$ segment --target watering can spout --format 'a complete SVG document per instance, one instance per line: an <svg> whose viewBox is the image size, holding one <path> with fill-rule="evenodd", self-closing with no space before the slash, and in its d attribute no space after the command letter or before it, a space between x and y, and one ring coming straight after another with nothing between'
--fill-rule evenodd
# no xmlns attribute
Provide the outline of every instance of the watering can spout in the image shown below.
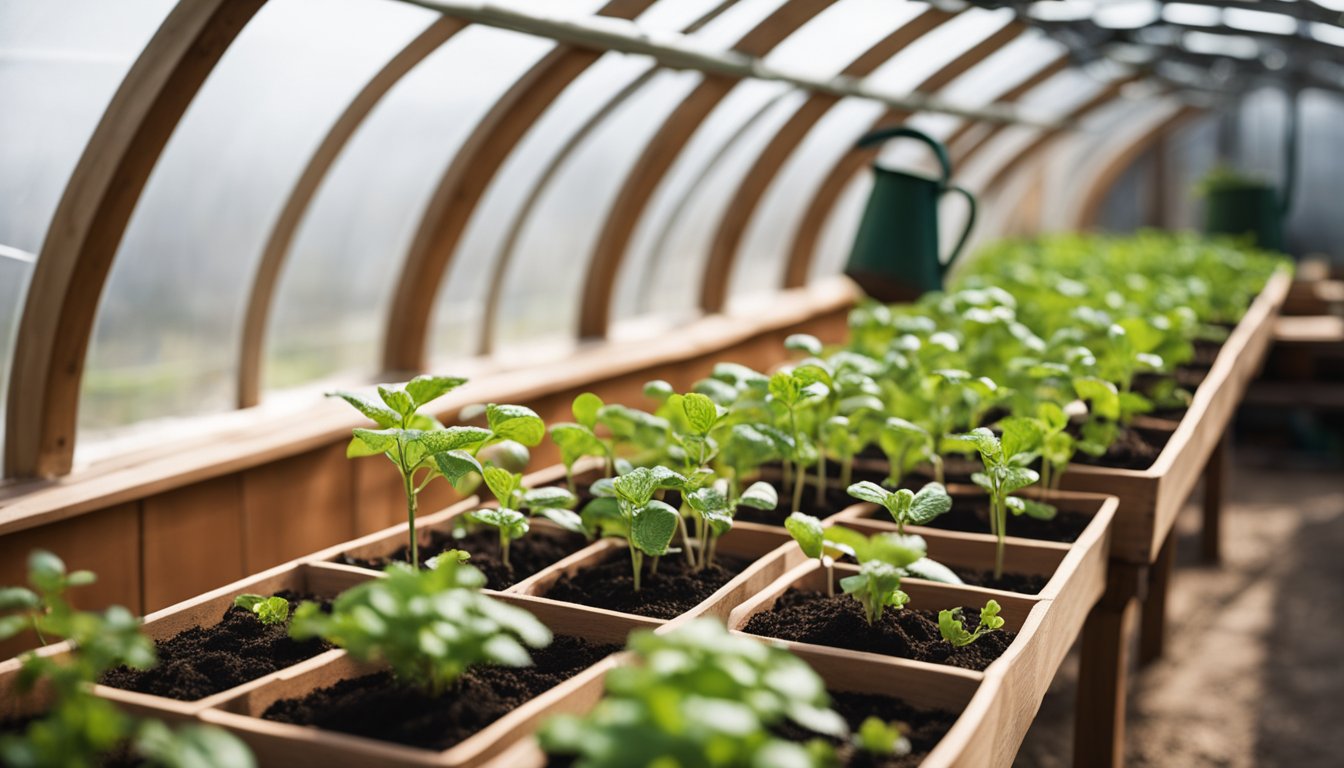
<svg viewBox="0 0 1344 768"><path fill-rule="evenodd" d="M945 273L964 248L975 222L977 201L970 192L951 183L952 166L945 146L928 135L907 125L875 130L859 139L855 149L869 148L893 138L913 138L930 146L938 160L942 175L936 179L873 165L874 183L845 271L874 299L891 302L912 300L926 292L942 290ZM946 261L939 257L938 202L948 191L963 195L969 204L970 213L962 234Z"/></svg>

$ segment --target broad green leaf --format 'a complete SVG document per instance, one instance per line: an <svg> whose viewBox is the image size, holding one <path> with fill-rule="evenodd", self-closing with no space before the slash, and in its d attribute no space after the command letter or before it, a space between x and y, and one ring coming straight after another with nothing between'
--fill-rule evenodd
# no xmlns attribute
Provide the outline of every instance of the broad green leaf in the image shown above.
<svg viewBox="0 0 1344 768"><path fill-rule="evenodd" d="M562 487L551 486L528 490L523 495L523 506L528 509L537 512L544 509L557 509L570 510L577 504L578 498L567 489Z"/></svg>
<svg viewBox="0 0 1344 768"><path fill-rule="evenodd" d="M568 466L573 464L579 459L585 456L605 455L605 447L597 437L585 426L575 423L559 423L551 425L550 430L551 439L559 447L563 463Z"/></svg>
<svg viewBox="0 0 1344 768"><path fill-rule="evenodd" d="M1003 451L999 439L987 428L981 427L973 430L969 433L957 435L955 439L972 444L985 460L987 466L993 463L1001 463L1003 459Z"/></svg>
<svg viewBox="0 0 1344 768"><path fill-rule="evenodd" d="M481 509L470 513L469 516L473 521L491 526L500 530L503 535L510 539L516 539L526 534L530 527L526 516L516 510L502 507Z"/></svg>
<svg viewBox="0 0 1344 768"><path fill-rule="evenodd" d="M21 587L5 587L0 589L0 611L12 611L34 609L38 608L41 604L40 598L29 589Z"/></svg>
<svg viewBox="0 0 1344 768"><path fill-rule="evenodd" d="M924 557L906 566L905 570L909 576L939 583L954 584L963 584L964 582L948 567L931 559Z"/></svg>
<svg viewBox="0 0 1344 768"><path fill-rule="evenodd" d="M790 408L798 404L802 398L802 383L795 377L785 372L777 372L770 377L768 388L771 398Z"/></svg>
<svg viewBox="0 0 1344 768"><path fill-rule="evenodd" d="M680 474L664 466L658 465L648 469L653 479L655 490L660 489L674 489L681 490L688 487L688 479Z"/></svg>
<svg viewBox="0 0 1344 768"><path fill-rule="evenodd" d="M885 507L888 498L891 494L880 486L869 481L863 481L849 485L846 492L852 497L877 504Z"/></svg>
<svg viewBox="0 0 1344 768"><path fill-rule="evenodd" d="M401 415L381 403L357 393L345 391L334 391L327 395L341 398L372 420L380 427L386 429L400 426L402 419Z"/></svg>
<svg viewBox="0 0 1344 768"><path fill-rule="evenodd" d="M820 340L816 337L812 335L799 333L790 335L784 339L784 347L789 350L800 351L812 356L820 356L823 350L823 346Z"/></svg>
<svg viewBox="0 0 1344 768"><path fill-rule="evenodd" d="M1080 399L1088 402L1094 415L1113 421L1120 417L1120 402L1118 390L1114 384L1095 377L1083 377L1072 380L1075 392Z"/></svg>
<svg viewBox="0 0 1344 768"><path fill-rule="evenodd" d="M689 494L686 499L690 507L699 513L725 512L729 510L729 502L724 493L715 487L706 487Z"/></svg>
<svg viewBox="0 0 1344 768"><path fill-rule="evenodd" d="M613 487L618 497L637 508L645 505L650 501L657 486L657 479L655 475L649 468L637 467L632 471L613 480Z"/></svg>
<svg viewBox="0 0 1344 768"><path fill-rule="evenodd" d="M66 582L69 587L87 586L97 582L97 577L94 572L87 570L79 570L71 572L67 577Z"/></svg>
<svg viewBox="0 0 1344 768"><path fill-rule="evenodd" d="M763 510L771 510L778 507L778 493L775 487L765 482L756 482L743 491L738 501L740 505Z"/></svg>
<svg viewBox="0 0 1344 768"><path fill-rule="evenodd" d="M397 437L402 431L397 429L374 430L355 428L353 432L355 439L360 441L371 454L381 454L397 448Z"/></svg>
<svg viewBox="0 0 1344 768"><path fill-rule="evenodd" d="M499 467L487 464L482 472L486 485L502 507L513 507L514 495L521 482L521 475L513 473Z"/></svg>
<svg viewBox="0 0 1344 768"><path fill-rule="evenodd" d="M367 457L370 456L383 455L385 451L374 450L368 444L358 437L352 437L351 441L347 444L346 453L346 457L350 459Z"/></svg>
<svg viewBox="0 0 1344 768"><path fill-rule="evenodd" d="M630 533L630 543L649 556L660 556L666 553L669 545L678 527L679 515L675 509L662 502L654 500L647 503L635 512Z"/></svg>
<svg viewBox="0 0 1344 768"><path fill-rule="evenodd" d="M590 392L586 392L579 395L574 399L571 410L576 421L590 430L594 429L596 425L599 411L603 408L604 404L601 398Z"/></svg>
<svg viewBox="0 0 1344 768"><path fill-rule="evenodd" d="M652 380L644 384L643 391L644 396L659 403L665 402L669 398L676 392L670 383L664 380Z"/></svg>
<svg viewBox="0 0 1344 768"><path fill-rule="evenodd" d="M1006 494L1031 485L1039 481L1040 477L1036 471L1029 468L1012 466L1000 467L1000 491Z"/></svg>
<svg viewBox="0 0 1344 768"><path fill-rule="evenodd" d="M395 385L382 384L377 386L377 390L384 403L403 418L408 416L414 411L416 406L411 397L406 391Z"/></svg>
<svg viewBox="0 0 1344 768"><path fill-rule="evenodd" d="M1065 429L1068 424L1068 418L1062 407L1056 403L1047 401L1037 404L1037 417L1043 421L1050 431L1056 431Z"/></svg>
<svg viewBox="0 0 1344 768"><path fill-rule="evenodd" d="M738 397L738 390L731 385L714 378L708 378L695 382L691 391L709 396L716 404L729 407Z"/></svg>
<svg viewBox="0 0 1344 768"><path fill-rule="evenodd" d="M528 447L536 447L545 435L545 427L541 418L531 409L521 405L493 404L487 405L486 413L488 425L491 431L500 438L514 441Z"/></svg>
<svg viewBox="0 0 1344 768"><path fill-rule="evenodd" d="M719 419L719 410L717 405L708 397L702 394L691 392L682 397L681 405L690 426L697 434L704 435L709 433Z"/></svg>
<svg viewBox="0 0 1344 768"><path fill-rule="evenodd" d="M464 450L455 450L434 454L433 458L439 471L454 487L465 477L472 473L483 474L483 468L476 458Z"/></svg>
<svg viewBox="0 0 1344 768"><path fill-rule="evenodd" d="M482 428L466 426L452 426L444 429L420 432L413 437L413 441L421 446L426 454L434 454L461 449L466 449L479 444L486 440L490 435L490 431Z"/></svg>
<svg viewBox="0 0 1344 768"><path fill-rule="evenodd" d="M625 538L629 536L628 522L622 512L619 503L615 497L599 497L589 502L583 509L580 514L585 529L603 536Z"/></svg>
<svg viewBox="0 0 1344 768"><path fill-rule="evenodd" d="M1000 442L1005 459L1012 460L1014 456L1033 454L1039 451L1042 438L1041 429L1035 420L1023 417L1009 417L999 421L998 425L1002 432Z"/></svg>
<svg viewBox="0 0 1344 768"><path fill-rule="evenodd" d="M11 615L9 616L0 617L0 640L7 640L15 636L31 627L31 621L29 616L25 615Z"/></svg>
<svg viewBox="0 0 1344 768"><path fill-rule="evenodd" d="M926 525L937 517L950 511L952 504L952 499L941 484L933 482L926 485L913 496L907 516L909 523L916 525Z"/></svg>
<svg viewBox="0 0 1344 768"><path fill-rule="evenodd" d="M571 532L589 536L589 531L585 526L582 516L570 509L554 508L540 508L535 510L536 515L551 521L563 529Z"/></svg>
<svg viewBox="0 0 1344 768"><path fill-rule="evenodd" d="M912 541L910 537L906 537L893 533L882 533L870 537L866 550L866 558L864 562L878 561L889 564L897 568L904 568L924 557L926 553L925 549L911 546Z"/></svg>
<svg viewBox="0 0 1344 768"><path fill-rule="evenodd" d="M869 550L869 538L861 533L841 526L833 525L824 530L824 541L827 548L835 549L853 557L857 561L861 562L868 558Z"/></svg>
<svg viewBox="0 0 1344 768"><path fill-rule="evenodd" d="M528 448L520 443L512 440L503 440L503 441L488 445L478 450L476 455L482 461L488 461L498 466L514 472L521 472L525 470L530 462L531 458Z"/></svg>
<svg viewBox="0 0 1344 768"><path fill-rule="evenodd" d="M825 538L825 533L821 521L815 517L798 512L793 512L785 521L785 528L798 544L807 558L818 558L822 557Z"/></svg>
<svg viewBox="0 0 1344 768"><path fill-rule="evenodd" d="M405 390L413 400L416 407L421 407L467 382L466 378L430 375L420 375L405 384Z"/></svg>

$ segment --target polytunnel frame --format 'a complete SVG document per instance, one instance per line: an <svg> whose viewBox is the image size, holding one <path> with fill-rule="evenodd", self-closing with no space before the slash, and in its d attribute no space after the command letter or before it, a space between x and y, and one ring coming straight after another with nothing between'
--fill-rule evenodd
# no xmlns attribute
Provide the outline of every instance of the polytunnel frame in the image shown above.
<svg viewBox="0 0 1344 768"><path fill-rule="evenodd" d="M179 0L123 78L79 159L57 206L31 280L19 326L8 396L4 466L6 478L51 477L70 473L73 461L76 419L85 358L99 302L116 250L149 176L184 113L219 60L266 0ZM452 254L444 245L460 236L453 212L462 184L479 185L476 201L510 152L489 139L509 138L509 151L550 101L605 51L557 42L557 46L497 101L443 177L404 263L391 311L392 322L410 321L412 332L393 341L390 324L383 365L389 371L417 370L423 361L425 335L441 280L415 280L436 264L439 279ZM328 132L291 193L295 203L282 209L290 217L267 240L276 244L268 275L257 275L245 319L262 330L249 349L259 350L275 282L289 248L280 247L306 209L302 197L310 198L341 147L384 93L434 46L435 37L450 37L470 22L423 3L415 3L444 13L380 71ZM636 14L655 0L613 0L599 12ZM632 233L637 222L612 223L621 206L609 211L603 230L617 239L623 229ZM603 306L591 312L584 329L605 330L610 291ZM613 276L623 254L608 250L605 258L590 262ZM260 358L238 390L257 396ZM962 111L962 117L1002 122L1007 119L990 109ZM837 79L812 92L832 96L854 87ZM817 0L789 0L787 7L825 9ZM655 174L639 182L653 189L662 178ZM889 107L888 114L910 114ZM769 39L770 29L756 33ZM917 88L910 98L923 98Z"/></svg>

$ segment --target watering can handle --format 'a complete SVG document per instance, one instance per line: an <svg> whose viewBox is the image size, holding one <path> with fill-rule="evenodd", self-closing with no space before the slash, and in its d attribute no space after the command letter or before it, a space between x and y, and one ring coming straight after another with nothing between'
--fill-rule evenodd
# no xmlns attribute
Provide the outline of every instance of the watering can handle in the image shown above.
<svg viewBox="0 0 1344 768"><path fill-rule="evenodd" d="M877 129L861 137L856 144L856 148L868 148L891 138L906 137L917 139L928 145L936 155L942 171L941 184L948 185L952 172L951 163L946 149L942 143L919 130L905 126L897 126L888 128Z"/></svg>
<svg viewBox="0 0 1344 768"><path fill-rule="evenodd" d="M966 200L969 206L969 214L963 231L947 260L941 264L941 269L944 275L961 253L966 244L975 224L977 213L977 206L976 199L972 193L962 187L954 185L948 185L943 188L943 193L954 192L961 194Z"/></svg>

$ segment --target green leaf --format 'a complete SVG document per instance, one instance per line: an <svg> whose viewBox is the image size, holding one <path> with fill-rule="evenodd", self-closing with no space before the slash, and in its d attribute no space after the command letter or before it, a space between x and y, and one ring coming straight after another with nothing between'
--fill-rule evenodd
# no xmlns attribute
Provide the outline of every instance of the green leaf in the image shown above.
<svg viewBox="0 0 1344 768"><path fill-rule="evenodd" d="M665 503L655 500L647 503L635 511L630 533L630 542L636 548L649 556L660 556L666 553L669 545L678 527L679 515L677 511Z"/></svg>
<svg viewBox="0 0 1344 768"><path fill-rule="evenodd" d="M521 482L521 475L513 473L501 468L487 464L482 473L486 485L502 507L514 507L514 495Z"/></svg>
<svg viewBox="0 0 1344 768"><path fill-rule="evenodd" d="M952 584L963 584L962 580L948 567L936 561L924 557L904 567L909 576L939 583Z"/></svg>
<svg viewBox="0 0 1344 768"><path fill-rule="evenodd" d="M97 578L96 574L88 570L77 570L69 574L66 578L67 586L74 587L90 585L97 582Z"/></svg>
<svg viewBox="0 0 1344 768"><path fill-rule="evenodd" d="M405 389L415 403L415 407L421 407L467 382L466 378L430 375L420 375L405 384Z"/></svg>
<svg viewBox="0 0 1344 768"><path fill-rule="evenodd" d="M597 423L598 413L604 405L601 398L590 392L586 392L579 395L574 399L571 409L576 421L590 430L594 429Z"/></svg>
<svg viewBox="0 0 1344 768"><path fill-rule="evenodd" d="M986 466L1003 462L1003 451L999 439L987 428L981 427L973 430L969 433L957 435L955 439L967 442L975 447L985 461Z"/></svg>
<svg viewBox="0 0 1344 768"><path fill-rule="evenodd" d="M402 416L394 410L376 401L357 393L345 391L328 392L328 397L339 397L354 407L380 427L385 429L401 426Z"/></svg>
<svg viewBox="0 0 1344 768"><path fill-rule="evenodd" d="M671 384L664 380L652 380L644 384L643 391L644 396L660 403L667 401L676 392Z"/></svg>
<svg viewBox="0 0 1344 768"><path fill-rule="evenodd" d="M1092 413L1099 417L1114 421L1120 417L1120 402L1118 390L1114 384L1095 377L1074 378L1073 384L1075 392L1079 398L1089 403Z"/></svg>
<svg viewBox="0 0 1344 768"><path fill-rule="evenodd" d="M792 512L785 521L785 528L798 544L807 558L818 558L822 557L825 538L825 532L821 522L818 518L798 512Z"/></svg>
<svg viewBox="0 0 1344 768"><path fill-rule="evenodd" d="M353 430L354 438L372 455L387 453L397 447L397 437L402 431L397 429L373 430L356 428ZM347 449L347 454L351 453Z"/></svg>
<svg viewBox="0 0 1344 768"><path fill-rule="evenodd" d="M463 426L453 426L442 429L420 432L414 435L412 439L421 446L426 454L432 455L454 450L471 448L485 441L490 435L490 431L479 427Z"/></svg>
<svg viewBox="0 0 1344 768"><path fill-rule="evenodd" d="M519 538L526 534L530 527L526 516L517 510L503 507L479 509L469 514L469 519L499 529L502 535L511 540Z"/></svg>
<svg viewBox="0 0 1344 768"><path fill-rule="evenodd" d="M981 624L991 630L996 630L1001 628L1005 622L1004 618L999 617L1000 606L995 599L989 599L981 612Z"/></svg>
<svg viewBox="0 0 1344 768"><path fill-rule="evenodd" d="M1050 431L1057 431L1065 429L1068 424L1068 417L1062 407L1056 403L1047 401L1037 404L1037 415L1047 426Z"/></svg>
<svg viewBox="0 0 1344 768"><path fill-rule="evenodd" d="M352 437L351 441L347 444L346 453L346 457L350 459L372 456L383 455L385 451L374 450L366 443L358 437Z"/></svg>
<svg viewBox="0 0 1344 768"><path fill-rule="evenodd" d="M998 425L1002 432L1000 442L1005 459L1011 461L1018 456L1029 456L1039 452L1042 440L1042 432L1036 420L1023 417L1009 417L999 421Z"/></svg>
<svg viewBox="0 0 1344 768"><path fill-rule="evenodd" d="M875 483L868 481L862 481L850 485L847 489L847 493L852 497L865 501L874 503L885 507L887 500L891 493Z"/></svg>
<svg viewBox="0 0 1344 768"><path fill-rule="evenodd" d="M586 536L590 535L582 516L570 509L556 508L539 508L534 511L537 516L545 518L565 530Z"/></svg>
<svg viewBox="0 0 1344 768"><path fill-rule="evenodd" d="M0 589L0 611L12 611L36 609L40 607L41 601L37 594L27 588L19 587L5 587Z"/></svg>
<svg viewBox="0 0 1344 768"><path fill-rule="evenodd" d="M650 469L643 467L638 467L626 474L613 479L613 487L618 497L637 508L645 505L650 501L657 486L657 478Z"/></svg>
<svg viewBox="0 0 1344 768"><path fill-rule="evenodd" d="M603 536L611 536L625 538L629 536L628 522L621 511L619 503L615 497L600 497L592 500L584 507L580 514L585 529Z"/></svg>
<svg viewBox="0 0 1344 768"><path fill-rule="evenodd" d="M723 492L713 487L705 487L690 493L686 498L688 505L694 510L701 513L727 512L729 508L729 502Z"/></svg>
<svg viewBox="0 0 1344 768"><path fill-rule="evenodd" d="M800 351L813 356L820 356L823 350L823 346L820 340L816 337L812 335L799 333L790 335L784 339L784 347L789 350Z"/></svg>
<svg viewBox="0 0 1344 768"><path fill-rule="evenodd" d="M553 486L527 490L523 495L522 506L535 512L546 509L558 509L569 510L574 508L578 502L578 498L566 488Z"/></svg>
<svg viewBox="0 0 1344 768"><path fill-rule="evenodd" d="M575 423L558 423L550 426L549 431L553 442L560 448L562 461L566 466L570 466L584 456L605 454L605 447L588 427Z"/></svg>
<svg viewBox="0 0 1344 768"><path fill-rule="evenodd" d="M403 390L395 385L381 384L376 387L380 397L387 406L403 417L409 416L415 409L415 405L410 396Z"/></svg>
<svg viewBox="0 0 1344 768"><path fill-rule="evenodd" d="M488 426L495 435L501 438L514 441L528 447L538 446L545 434L545 426L543 420L531 409L520 405L492 404L487 405L486 413Z"/></svg>
<svg viewBox="0 0 1344 768"><path fill-rule="evenodd" d="M476 458L464 450L455 450L434 454L433 458L439 471L452 485L457 486L461 480L472 473L483 474L483 468Z"/></svg>
<svg viewBox="0 0 1344 768"><path fill-rule="evenodd" d="M926 485L913 496L907 516L908 522L915 525L926 525L939 516L948 512L952 506L952 499L941 484L933 482Z"/></svg>
<svg viewBox="0 0 1344 768"><path fill-rule="evenodd" d="M697 434L704 435L710 432L719 419L719 408L710 398L702 394L691 392L682 397L682 408L691 427Z"/></svg>
<svg viewBox="0 0 1344 768"><path fill-rule="evenodd" d="M739 504L749 507L762 510L771 510L778 507L778 492L773 486L765 482L755 482L744 491L738 500Z"/></svg>
<svg viewBox="0 0 1344 768"><path fill-rule="evenodd" d="M1005 494L1010 493L1038 482L1040 477L1036 471L1025 467L1006 466L1001 468L1000 483L1000 491Z"/></svg>

